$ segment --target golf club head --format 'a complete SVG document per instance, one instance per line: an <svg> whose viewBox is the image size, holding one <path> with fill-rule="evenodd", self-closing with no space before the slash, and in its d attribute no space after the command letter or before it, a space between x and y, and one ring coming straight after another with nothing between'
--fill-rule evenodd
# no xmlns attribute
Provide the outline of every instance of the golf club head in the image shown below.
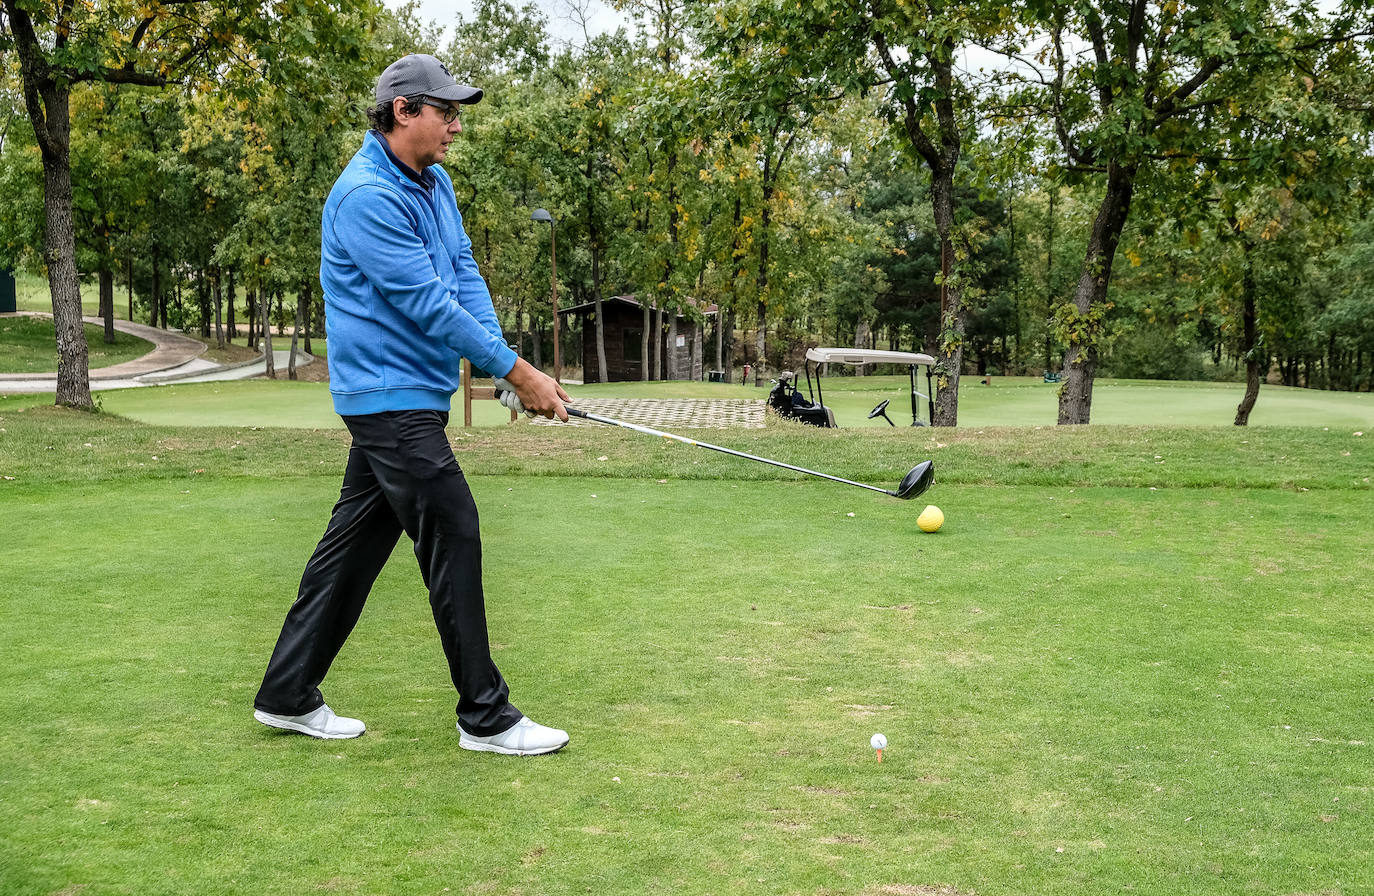
<svg viewBox="0 0 1374 896"><path fill-rule="evenodd" d="M912 499L922 494L930 487L934 480L934 471L933 462L928 460L919 464L907 473L901 481L896 491L892 493L897 498L907 500Z"/></svg>

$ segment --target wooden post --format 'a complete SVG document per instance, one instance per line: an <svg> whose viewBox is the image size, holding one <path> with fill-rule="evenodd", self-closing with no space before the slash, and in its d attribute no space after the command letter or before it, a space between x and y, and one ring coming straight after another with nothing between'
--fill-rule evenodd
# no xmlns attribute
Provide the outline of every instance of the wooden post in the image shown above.
<svg viewBox="0 0 1374 896"><path fill-rule="evenodd" d="M472 428L472 400L493 400L497 399L495 387L472 388L472 367L470 361L464 357L462 362L461 383L463 394L464 428ZM510 410L510 422L516 422L517 416L514 410Z"/></svg>

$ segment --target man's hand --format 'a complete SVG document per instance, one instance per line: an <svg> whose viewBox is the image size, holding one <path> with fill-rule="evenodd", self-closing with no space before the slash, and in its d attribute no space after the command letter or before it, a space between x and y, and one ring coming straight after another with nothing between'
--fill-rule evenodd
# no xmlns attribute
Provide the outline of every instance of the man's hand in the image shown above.
<svg viewBox="0 0 1374 896"><path fill-rule="evenodd" d="M497 397L500 403L518 415L523 413L527 413L519 398L514 386L506 379L502 377L494 377L494 383ZM529 416L534 417L534 412L529 410Z"/></svg>
<svg viewBox="0 0 1374 896"><path fill-rule="evenodd" d="M504 377L507 387L513 390L515 400L519 405L517 413L522 410L526 413L567 422L568 416L563 403L573 401L557 382L522 359L517 359L515 365ZM506 407L514 407L503 400ZM496 389L502 390L499 381Z"/></svg>

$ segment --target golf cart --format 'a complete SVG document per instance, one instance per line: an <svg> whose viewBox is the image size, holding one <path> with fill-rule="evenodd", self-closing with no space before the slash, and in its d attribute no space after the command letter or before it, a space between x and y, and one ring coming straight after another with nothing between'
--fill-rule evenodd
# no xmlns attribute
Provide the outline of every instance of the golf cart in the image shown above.
<svg viewBox="0 0 1374 896"><path fill-rule="evenodd" d="M927 354L880 350L817 347L807 350L805 369L808 387L806 397L800 394L794 373L785 372L776 380L767 402L780 414L815 426L836 427L833 412L824 405L821 381L821 365L833 363L841 363L859 366L882 363L907 365L909 370L912 426L927 425L920 420L918 397L927 398L929 419L933 419L932 371L935 359ZM890 401L884 399L868 414L869 418L883 417L890 425L896 426L886 412ZM917 366L925 366L928 393L920 393L917 388ZM815 367L814 391L812 386L813 363Z"/></svg>

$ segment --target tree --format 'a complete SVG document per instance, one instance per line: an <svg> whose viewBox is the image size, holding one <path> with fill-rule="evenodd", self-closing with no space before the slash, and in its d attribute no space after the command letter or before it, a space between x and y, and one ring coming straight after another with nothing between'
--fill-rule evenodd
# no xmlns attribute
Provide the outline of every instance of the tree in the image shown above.
<svg viewBox="0 0 1374 896"><path fill-rule="evenodd" d="M0 0L0 49L14 49L19 61L25 105L43 161L45 218L44 257L50 282L59 359L57 404L91 408L87 350L82 325L73 218L71 103L73 86L89 82L160 87L176 84L191 92L223 88L242 98L272 82L291 85L302 70L325 60L356 69L366 45L363 34L377 14L368 0L332 4L319 0L99 0L48 2L41 0Z"/></svg>
<svg viewBox="0 0 1374 896"><path fill-rule="evenodd" d="M1277 72L1293 72L1294 62L1337 36L1330 26L1302 7L1290 7L1266 0L1209 0L1184 6L1174 0L1109 3L1058 0L1028 9L1046 42L1037 60L1020 60L1037 82L1032 93L1020 95L1035 115L1052 126L1064 170L1073 178L1098 184L1101 194L1072 301L1059 307L1059 334L1066 344L1065 381L1059 393L1059 424L1089 423L1099 348L1109 307L1107 296L1118 246L1138 194L1153 198L1164 189L1168 165L1182 161L1201 166L1215 156L1219 133L1213 122L1218 115L1235 114L1259 97L1247 90Z"/></svg>
<svg viewBox="0 0 1374 896"><path fill-rule="evenodd" d="M929 196L940 249L941 326L937 350L939 378L935 424L957 425L958 388L963 352L965 272L960 268L971 260L976 244L973 230L957 225L955 187L962 148L974 129L976 110L972 91L955 72L959 50L976 41L995 42L1006 18L1001 5L937 0L842 0L826 3L773 4L756 0L734 0L711 8L704 16L702 28L713 36L706 41L718 57L754 60L743 83L755 85L752 95L760 111L785 108L784 103L809 102L838 90L861 93L879 90L880 113L903 139L907 150L929 168L931 177Z"/></svg>
<svg viewBox="0 0 1374 896"><path fill-rule="evenodd" d="M87 347L82 324L72 207L70 99L73 85L89 81L162 86L216 61L232 41L244 16L257 12L253 3L232 3L225 0L174 3L107 0L103 2L50 4L32 0L0 0L0 48L15 50L20 64L25 105L43 160L45 205L44 258L49 277L59 358L56 404L91 408Z"/></svg>

